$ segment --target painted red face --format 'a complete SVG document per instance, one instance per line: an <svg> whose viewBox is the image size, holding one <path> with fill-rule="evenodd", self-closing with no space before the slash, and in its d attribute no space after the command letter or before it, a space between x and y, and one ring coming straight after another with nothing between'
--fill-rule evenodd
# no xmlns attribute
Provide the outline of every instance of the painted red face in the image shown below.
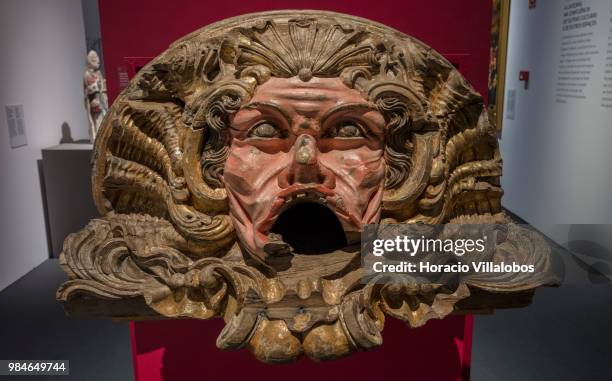
<svg viewBox="0 0 612 381"><path fill-rule="evenodd" d="M360 232L364 224L376 222L379 218L383 191L385 168L383 155L384 145L384 118L359 92L344 85L339 78L313 78L307 82L294 78L272 78L257 88L253 98L234 115L231 126L231 144L224 170L224 181L230 203L230 214L242 245L252 254L263 260L279 251L270 237L270 230L280 214L299 199L322 203L334 212L348 236Z"/></svg>

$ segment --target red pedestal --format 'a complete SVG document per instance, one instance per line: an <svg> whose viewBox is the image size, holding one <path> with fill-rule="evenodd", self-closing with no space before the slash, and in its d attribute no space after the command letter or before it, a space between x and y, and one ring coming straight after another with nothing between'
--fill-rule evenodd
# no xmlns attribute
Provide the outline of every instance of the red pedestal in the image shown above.
<svg viewBox="0 0 612 381"><path fill-rule="evenodd" d="M405 380L465 381L469 379L472 329L472 317L452 316L440 321L435 320L418 329L410 329L400 321L388 318L383 332L384 344L373 351L357 353L343 359L320 363L304 358L294 364L272 365L261 363L247 350L231 351L222 351L216 348L215 340L223 325L223 321L219 319L209 321L175 320L131 323L131 330L135 377L135 381L214 380L264 380L319 381L331 379L338 380L388 380L395 376Z"/></svg>

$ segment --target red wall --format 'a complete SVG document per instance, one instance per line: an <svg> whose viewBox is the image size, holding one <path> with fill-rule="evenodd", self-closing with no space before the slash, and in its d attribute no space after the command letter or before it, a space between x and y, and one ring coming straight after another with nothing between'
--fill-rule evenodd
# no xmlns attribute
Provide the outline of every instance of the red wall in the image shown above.
<svg viewBox="0 0 612 381"><path fill-rule="evenodd" d="M99 0L102 40L109 95L112 101L119 92L118 70L126 65L125 57L155 57L164 51L169 45L180 37L213 22L246 13L277 9L318 9L335 11L363 17L383 23L415 37L447 56L451 61L460 60L459 69L478 92L485 96L487 85L490 33L491 0L406 0L402 1L384 0L335 0L331 1L311 0L278 1L270 0L217 0L213 1L191 0L176 1L160 0Z"/></svg>
<svg viewBox="0 0 612 381"><path fill-rule="evenodd" d="M99 0L103 50L110 99L114 100L119 90L119 70L128 66L127 57L154 57L161 53L176 39L210 23L240 14L275 9L317 9L337 11L367 18L386 24L419 39L449 58L480 93L486 94L489 56L491 0L438 0L434 1L348 0L323 1L319 0L299 0L288 2L268 0L223 0L209 1L185 0L180 2L164 0ZM214 348L214 339L222 326L220 321L175 321L136 323L132 328L136 380L156 380L193 379L194 372L201 372L209 379L217 379L228 376L271 379L272 372L287 379L320 379L324 376L334 375L338 379L369 379L376 378L387 379L393 376L421 379L454 380L468 378L471 341L471 318L454 317L439 321L434 321L417 330L410 330L391 318L384 332L385 345L373 353L357 355L341 361L315 367L307 359L288 367L271 368L258 363L246 352L221 352Z"/></svg>

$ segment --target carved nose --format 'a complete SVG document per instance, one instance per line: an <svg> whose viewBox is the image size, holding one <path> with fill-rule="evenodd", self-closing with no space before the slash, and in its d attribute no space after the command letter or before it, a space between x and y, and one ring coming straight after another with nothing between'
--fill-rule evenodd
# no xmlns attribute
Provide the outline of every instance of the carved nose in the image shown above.
<svg viewBox="0 0 612 381"><path fill-rule="evenodd" d="M334 176L327 168L323 167L319 161L318 154L318 150L315 139L312 135L302 134L296 140L294 150L293 158L290 166L284 169L279 177L279 184L282 189L294 184L322 184L331 189L335 186Z"/></svg>

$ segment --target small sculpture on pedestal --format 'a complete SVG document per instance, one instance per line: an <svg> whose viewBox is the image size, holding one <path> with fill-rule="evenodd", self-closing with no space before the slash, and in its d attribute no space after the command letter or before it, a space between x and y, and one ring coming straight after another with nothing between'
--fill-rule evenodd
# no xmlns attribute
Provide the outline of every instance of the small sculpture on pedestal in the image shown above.
<svg viewBox="0 0 612 381"><path fill-rule="evenodd" d="M99 55L92 49L87 56L87 67L84 76L85 108L86 108L88 117L90 138L93 143L102 121L108 109L108 104L106 92L106 82L100 70Z"/></svg>

